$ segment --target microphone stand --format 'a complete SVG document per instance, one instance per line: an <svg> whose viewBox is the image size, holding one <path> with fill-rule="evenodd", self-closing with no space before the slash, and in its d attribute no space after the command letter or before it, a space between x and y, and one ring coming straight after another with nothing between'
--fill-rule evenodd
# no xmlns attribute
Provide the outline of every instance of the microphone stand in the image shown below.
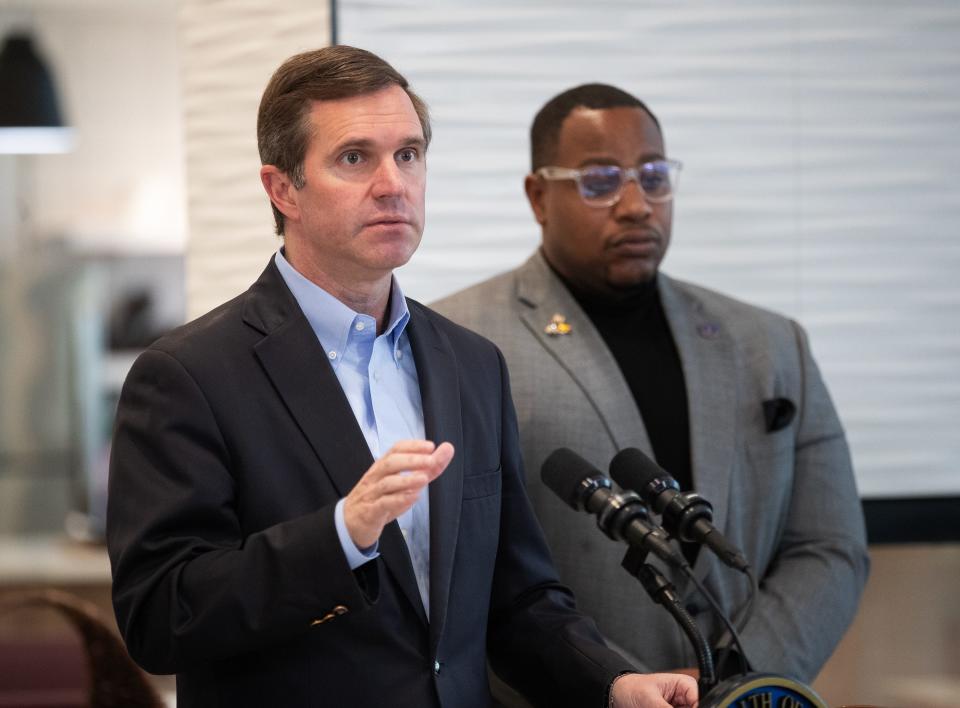
<svg viewBox="0 0 960 708"><path fill-rule="evenodd" d="M705 695L717 684L717 680L712 649L693 618L682 605L680 598L675 588L658 569L644 562L648 553L632 546L626 552L621 566L639 581L651 599L665 608L679 625L688 638L696 653L699 672L698 685L701 697Z"/></svg>
<svg viewBox="0 0 960 708"><path fill-rule="evenodd" d="M740 675L721 681L717 677L711 648L691 615L685 610L673 585L654 567L644 562L648 553L631 545L621 564L630 574L637 578L653 601L663 606L673 616L692 644L696 653L700 675L698 683L700 708L732 708L736 706L790 706L794 708L828 708L826 703L808 686L788 677L769 673L750 673L746 670Z"/></svg>

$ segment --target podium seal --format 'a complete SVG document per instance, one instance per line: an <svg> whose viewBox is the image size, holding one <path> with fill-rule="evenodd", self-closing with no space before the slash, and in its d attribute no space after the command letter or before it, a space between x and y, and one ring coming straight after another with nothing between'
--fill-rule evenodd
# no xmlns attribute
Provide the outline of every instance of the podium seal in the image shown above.
<svg viewBox="0 0 960 708"><path fill-rule="evenodd" d="M774 674L747 674L722 681L712 688L699 702L700 708L828 708L827 704L809 687L793 679Z"/></svg>

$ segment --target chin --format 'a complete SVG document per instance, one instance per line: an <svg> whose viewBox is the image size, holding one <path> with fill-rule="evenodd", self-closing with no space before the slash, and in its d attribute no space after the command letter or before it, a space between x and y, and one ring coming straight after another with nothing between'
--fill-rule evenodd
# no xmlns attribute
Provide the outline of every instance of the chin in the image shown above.
<svg viewBox="0 0 960 708"><path fill-rule="evenodd" d="M407 264L417 250L418 243L396 243L379 249L376 260L381 268L392 270L403 266Z"/></svg>
<svg viewBox="0 0 960 708"><path fill-rule="evenodd" d="M627 267L614 267L610 269L607 275L607 282L610 287L619 290L628 289L649 283L655 279L657 272L657 264L653 263L648 263L640 264L634 263Z"/></svg>

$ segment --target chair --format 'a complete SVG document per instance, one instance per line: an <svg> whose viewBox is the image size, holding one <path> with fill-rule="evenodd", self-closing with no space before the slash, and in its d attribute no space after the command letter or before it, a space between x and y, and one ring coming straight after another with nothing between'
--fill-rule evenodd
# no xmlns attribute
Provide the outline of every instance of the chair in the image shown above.
<svg viewBox="0 0 960 708"><path fill-rule="evenodd" d="M133 663L116 633L104 620L95 606L71 594L55 590L0 594L0 617L34 608L53 610L66 620L80 640L79 644L63 639L50 640L33 637L7 637L0 641L0 707L41 708L163 708L164 703L143 672Z"/></svg>

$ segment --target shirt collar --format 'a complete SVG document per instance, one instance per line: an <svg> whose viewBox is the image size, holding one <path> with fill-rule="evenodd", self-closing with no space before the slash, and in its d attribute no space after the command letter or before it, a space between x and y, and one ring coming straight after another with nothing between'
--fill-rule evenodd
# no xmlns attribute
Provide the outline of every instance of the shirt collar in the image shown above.
<svg viewBox="0 0 960 708"><path fill-rule="evenodd" d="M284 280L304 313L311 327L336 368L347 344L351 329L361 315L297 271L286 259L282 248L275 254L275 262ZM401 338L409 321L410 316L406 301L395 275L391 281L391 291L387 325L382 336L388 337L395 354L399 350Z"/></svg>

